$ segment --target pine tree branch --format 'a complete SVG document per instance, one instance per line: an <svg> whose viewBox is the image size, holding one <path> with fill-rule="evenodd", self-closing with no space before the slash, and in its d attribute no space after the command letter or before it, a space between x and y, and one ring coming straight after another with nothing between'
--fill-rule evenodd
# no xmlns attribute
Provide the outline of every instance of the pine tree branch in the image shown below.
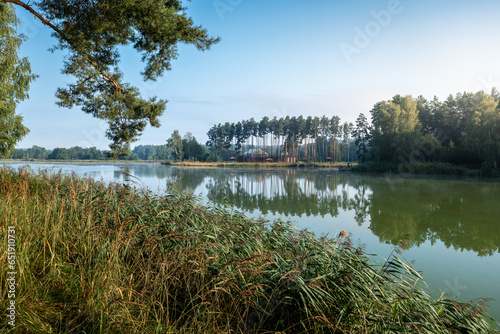
<svg viewBox="0 0 500 334"><path fill-rule="evenodd" d="M33 8L27 4L21 1L17 0L0 0L4 3L11 3L19 6L25 9L31 13L43 23L51 28L63 39L70 45L71 45L76 52L91 65L98 71L99 71L104 78L114 86L115 91L120 90L125 91L113 78L112 76L105 72L92 60L86 56L83 52L79 51L77 47L67 38L65 36L63 32L37 12Z"/></svg>

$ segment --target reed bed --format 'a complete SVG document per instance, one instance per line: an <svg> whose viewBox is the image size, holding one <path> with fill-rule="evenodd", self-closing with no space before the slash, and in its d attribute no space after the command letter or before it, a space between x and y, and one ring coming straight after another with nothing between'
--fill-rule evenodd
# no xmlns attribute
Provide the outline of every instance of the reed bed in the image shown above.
<svg viewBox="0 0 500 334"><path fill-rule="evenodd" d="M12 328L3 317L0 323L0 333L305 333L483 333L494 332L482 301L463 303L437 295L433 298L424 291L425 284L418 273L395 252L387 261L376 262L359 248L353 248L345 232L334 238L318 237L285 221L252 220L225 206L204 206L192 195L169 190L161 195L119 184L105 184L76 176L0 168L0 220L3 237L8 226L15 226L17 239L16 327ZM0 309L7 309L6 275L1 274ZM0 245L0 268L7 268L7 242L5 237Z"/></svg>
<svg viewBox="0 0 500 334"><path fill-rule="evenodd" d="M249 162L195 162L186 161L182 162L163 162L162 164L175 166L190 167L212 167L235 168L296 168L294 167L303 168L324 168L328 169L331 168L335 169L347 167L349 163L343 162L330 163L326 162L295 162L291 163L287 162L263 162L259 163ZM357 163L350 163L349 165L357 165Z"/></svg>

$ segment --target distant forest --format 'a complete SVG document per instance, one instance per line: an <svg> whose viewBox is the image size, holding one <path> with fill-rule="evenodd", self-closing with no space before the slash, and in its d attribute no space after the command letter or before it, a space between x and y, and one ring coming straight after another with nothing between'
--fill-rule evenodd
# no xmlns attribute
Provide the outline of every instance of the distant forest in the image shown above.
<svg viewBox="0 0 500 334"><path fill-rule="evenodd" d="M120 160L141 160L160 161L178 159L182 160L205 161L208 156L207 150L202 145L198 143L195 137L188 132L182 139L176 130L171 136L178 135L177 147L181 147L180 154L174 154L174 144L170 138L165 145L139 145L129 152L127 156L118 158ZM50 150L36 145L27 149L16 149L9 155L2 157L7 159L38 160L107 160L107 151L100 150L94 147L90 148L84 148L77 146L69 148L57 148Z"/></svg>
<svg viewBox="0 0 500 334"><path fill-rule="evenodd" d="M380 163L407 165L431 162L447 163L491 170L498 168L500 149L500 93L494 88L490 94L482 92L451 95L444 101L439 101L437 97L427 100L421 96L416 97L396 95L390 100L376 103L370 112L371 123L362 112L354 124L340 121L338 116L329 117L297 116L271 119L267 116L258 121L253 118L233 123L218 124L209 129L207 145L200 144L189 132L183 138L176 129L163 145L138 145L123 160L228 161L252 148L262 148L273 160L290 161L337 161ZM23 159L87 160L106 160L105 152L97 149L80 147L47 149L37 146L27 149L17 149L4 158Z"/></svg>

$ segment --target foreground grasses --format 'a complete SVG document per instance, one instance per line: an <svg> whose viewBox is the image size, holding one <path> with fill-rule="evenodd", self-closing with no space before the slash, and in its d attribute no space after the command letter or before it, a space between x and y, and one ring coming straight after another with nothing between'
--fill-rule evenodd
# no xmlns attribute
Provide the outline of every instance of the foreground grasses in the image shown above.
<svg viewBox="0 0 500 334"><path fill-rule="evenodd" d="M1 313L0 332L37 333L375 333L393 332L410 333L492 333L482 303L466 304L443 298L433 299L423 291L420 276L409 265L395 257L380 265L374 264L361 250L353 248L344 234L334 239L315 238L310 232L297 230L289 224L279 221L270 225L263 221L255 221L221 207L204 207L189 195L170 192L159 196L114 184L109 186L71 176L41 174L37 176L26 170L14 171L0 167L0 216L2 237L10 224L16 226L17 244L17 326L13 331ZM6 275L2 273L0 309L7 309ZM6 237L0 246L0 268L7 268Z"/></svg>

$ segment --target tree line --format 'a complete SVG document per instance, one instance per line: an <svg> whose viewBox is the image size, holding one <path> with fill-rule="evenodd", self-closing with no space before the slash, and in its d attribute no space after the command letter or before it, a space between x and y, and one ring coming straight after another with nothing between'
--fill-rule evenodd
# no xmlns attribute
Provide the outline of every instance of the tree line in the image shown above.
<svg viewBox="0 0 500 334"><path fill-rule="evenodd" d="M500 150L500 93L494 88L489 95L482 91L475 93L459 93L454 96L450 95L442 102L436 96L430 101L421 96L417 97L395 95L391 101L383 101L376 103L371 111L371 125L366 118L362 113L357 120L354 135L358 153L362 161L386 162L407 165L423 162L443 162L458 165L466 165L488 169L497 169Z"/></svg>
<svg viewBox="0 0 500 334"><path fill-rule="evenodd" d="M329 117L325 116L320 117L288 116L280 118L264 116L259 122L253 118L233 123L216 124L207 132L208 140L206 144L211 153L219 160L228 160L231 155L243 154L245 150L258 147L266 151L274 160L285 161L299 160L322 161L350 161L357 160L355 150L351 150L352 143L351 139L355 129L353 124L348 122L342 123L338 116Z"/></svg>
<svg viewBox="0 0 500 334"><path fill-rule="evenodd" d="M426 162L443 162L458 165L467 165L488 170L497 169L500 150L500 93L494 88L489 95L484 92L451 94L444 102L435 97L429 101L421 96L417 97L396 95L391 100L377 102L370 112L371 122L362 112L354 124L346 122L341 123L338 116L307 117L297 116L271 119L266 116L257 122L253 118L235 123L215 124L208 132L207 148L200 144L192 134L188 132L183 138L176 129L164 145L138 145L121 160L181 160L204 161L229 160L231 156L238 155L251 148L261 147L277 160L344 161L353 161L397 164L411 170L411 164ZM15 149L3 157L17 159L92 160L106 159L105 152L94 148L57 148L50 150L37 146L27 149Z"/></svg>
<svg viewBox="0 0 500 334"><path fill-rule="evenodd" d="M166 151L170 156L170 158L176 161L180 160L197 161L207 161L208 155L205 149L196 139L189 131L182 139L177 129L175 130L167 141L166 147Z"/></svg>
<svg viewBox="0 0 500 334"><path fill-rule="evenodd" d="M35 145L27 149L15 149L8 154L3 156L4 158L13 159L20 159L27 160L36 159L43 160L47 159L54 160L104 160L106 156L104 152L94 147L88 148L84 148L77 146L69 148L55 148L52 150Z"/></svg>
<svg viewBox="0 0 500 334"><path fill-rule="evenodd" d="M15 149L11 152L3 157L9 159L32 160L32 159L43 160L106 160L107 158L105 154L106 152L93 147L89 148L84 148L77 146L69 148L55 148L52 150L35 145L30 148L24 149ZM159 160L165 150L165 145L139 145L130 152L128 156L120 157L119 160Z"/></svg>
<svg viewBox="0 0 500 334"><path fill-rule="evenodd" d="M497 89L493 89L489 94L482 91L475 93L466 92L448 96L444 102L435 97L430 101L421 96L417 97L396 95L391 100L377 102L370 111L371 122L362 112L354 124L347 122L341 123L339 116L326 117L298 116L271 119L265 115L259 122L253 118L235 123L226 122L213 125L207 133L208 139L206 144L212 156L219 160L227 160L232 156L241 154L249 149L259 147L266 151L275 160L289 161L294 160L329 161L353 161L397 164L411 169L412 164L424 162L441 162L487 169L498 169L500 149L500 95Z"/></svg>
<svg viewBox="0 0 500 334"><path fill-rule="evenodd" d="M180 160L205 161L208 156L206 149L199 143L193 135L189 132L182 138L176 129L165 145L138 145L132 150L128 152L128 155L119 157L119 160L147 160L151 161L166 160ZM69 148L55 148L52 150L35 145L27 149L14 149L9 154L3 155L3 158L29 160L33 159L42 160L104 160L108 159L106 153L108 151L100 150L94 147L88 148L84 148L77 146ZM176 139L172 141L172 137Z"/></svg>

